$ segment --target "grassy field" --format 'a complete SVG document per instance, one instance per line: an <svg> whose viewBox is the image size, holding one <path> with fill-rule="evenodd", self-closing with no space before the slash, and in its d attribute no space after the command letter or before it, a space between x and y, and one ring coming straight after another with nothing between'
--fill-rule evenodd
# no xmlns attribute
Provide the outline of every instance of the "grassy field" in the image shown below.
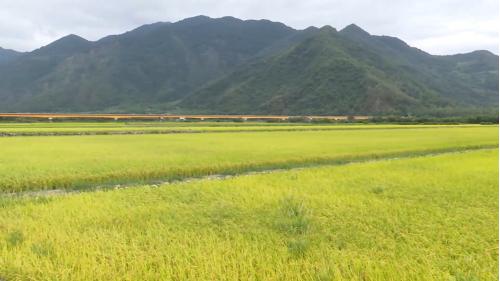
<svg viewBox="0 0 500 281"><path fill-rule="evenodd" d="M498 150L490 149L470 152L312 168L236 177L222 180L199 180L156 187L145 186L126 189L90 192L47 197L2 197L0 204L0 279L13 280L367 280L498 280ZM496 129L478 129L461 131L449 130L410 130L372 133L363 131L361 135L325 133L308 135L302 140L300 135L246 135L249 149L255 149L270 159L277 149L275 157L289 157L297 148L302 153L321 152L325 155L355 155L404 150L496 143ZM52 141L68 149L57 150L67 156L72 146L87 162L91 150L112 147L105 142L112 142L120 149L135 147L141 151L123 155L124 160L145 153L151 161L150 142L174 144L170 151L179 151L178 143L187 143L195 149L187 158L205 159L196 146L204 143L203 149L221 146L233 154L242 145L244 133L234 139L229 134L219 139L195 139L185 135L177 139L102 139L88 138L74 139L30 138L38 144L29 149L12 171L16 171L31 158L43 159L44 175L51 176L51 165L64 159L59 156L46 160ZM27 145L20 139L4 139L17 147ZM264 144L271 139L285 143L285 148L279 149L272 143ZM13 156L22 152L17 148L7 159L14 161ZM8 172L4 167L2 182ZM102 152L107 158L115 152L106 153ZM225 138L229 143L218 143ZM214 162L226 159L222 156Z"/></svg>
<svg viewBox="0 0 500 281"><path fill-rule="evenodd" d="M224 133L211 134L132 135L88 136L0 137L0 190L10 192L30 190L61 188L83 188L98 185L160 181L216 174L236 174L241 172L319 164L324 164L387 157L408 156L436 152L451 151L482 147L498 146L498 126L440 127L418 128L407 127L399 129L386 127L351 130Z"/></svg>

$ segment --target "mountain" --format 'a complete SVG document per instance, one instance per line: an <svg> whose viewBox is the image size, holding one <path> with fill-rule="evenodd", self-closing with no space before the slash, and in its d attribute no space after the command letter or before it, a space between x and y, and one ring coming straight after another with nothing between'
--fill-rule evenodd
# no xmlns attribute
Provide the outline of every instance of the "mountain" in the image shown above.
<svg viewBox="0 0 500 281"><path fill-rule="evenodd" d="M389 112L402 107L406 108L417 103L416 99L402 92L386 74L378 69L373 69L375 64L383 64L370 57L377 57L369 49L365 49L344 38L333 28L325 27L312 34L303 41L272 57L260 60L237 71L213 83L189 96L180 103L180 108L191 108L195 111L211 113L221 111L231 113L239 113L308 114L327 114L331 112L342 114Z"/></svg>
<svg viewBox="0 0 500 281"><path fill-rule="evenodd" d="M498 104L498 56L486 51L446 56L434 56L412 47L395 37L372 35L353 24L339 31L329 26L296 30L283 24L266 20L242 20L230 17L214 19L202 15L175 22L160 22L143 26L123 34L108 36L93 43L75 35L69 35L35 51L18 55L13 59L0 64L0 111L17 112L180 112L184 113L269 114L433 114L441 112L455 114L463 109L494 110Z"/></svg>
<svg viewBox="0 0 500 281"><path fill-rule="evenodd" d="M194 112L210 113L223 112L229 113L294 114L306 115L311 114L420 114L439 111L444 108L492 108L498 106L498 57L488 52L481 51L482 58L472 54L445 57L433 56L410 46L396 38L384 36L373 36L355 25L351 25L338 32L329 26L311 32L309 37L279 54L254 62L223 78L218 80L195 92L180 102L179 108L190 109Z"/></svg>
<svg viewBox="0 0 500 281"><path fill-rule="evenodd" d="M12 50L8 49L5 49L0 47L0 64L8 62L16 58L22 54L22 53Z"/></svg>
<svg viewBox="0 0 500 281"><path fill-rule="evenodd" d="M0 96L2 99L0 106L1 110L15 110L15 104L22 103L28 104L37 102L34 97L39 91L38 84L43 77L54 73L61 64L67 59L90 50L92 43L82 38L75 35L68 35L46 46L40 48L31 52L20 55L15 59L0 65ZM66 79L62 76L61 79Z"/></svg>
<svg viewBox="0 0 500 281"><path fill-rule="evenodd" d="M176 100L212 79L230 71L236 66L245 62L276 41L295 31L282 24L263 20L259 21L244 21L229 17L214 19L203 16L199 16L174 23L158 23L141 27L121 35L109 36L92 43L71 37L71 42L64 37L48 46L35 51L18 63L18 68L13 75L26 76L21 68L30 68L42 59L43 65L37 68L42 70L29 76L31 82L21 81L25 86L19 88L11 86L13 78L0 76L0 95L13 97L9 103L0 104L0 110L6 111L94 111L116 106L141 106ZM64 39L64 44L57 44ZM50 53L55 55L46 56Z"/></svg>
<svg viewBox="0 0 500 281"><path fill-rule="evenodd" d="M374 36L364 32L352 32L357 29L351 25L342 30L342 34L348 38L373 50L397 67L397 72L403 75L410 76L420 84L429 87L439 94L441 98L449 103L458 103L464 105L470 105L485 106L498 104L498 56L488 51L477 51L467 54L448 56L433 56L418 49L409 46L398 38L386 36ZM474 69L470 68L467 73L466 64L477 64L483 67Z"/></svg>

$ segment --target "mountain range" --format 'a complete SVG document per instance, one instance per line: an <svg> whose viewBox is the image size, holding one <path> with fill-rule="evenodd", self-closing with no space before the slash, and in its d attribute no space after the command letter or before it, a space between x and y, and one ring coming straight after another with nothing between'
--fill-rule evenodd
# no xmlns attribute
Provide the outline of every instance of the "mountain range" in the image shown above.
<svg viewBox="0 0 500 281"><path fill-rule="evenodd" d="M498 107L498 56L488 51L476 51L464 54L436 56L410 46L398 38L372 35L353 24L339 31L329 26L296 30L281 23L264 20L242 20L231 17L213 18L198 16L173 23L163 22L145 25L123 34L108 36L96 41L89 41L76 35L68 35L34 51L22 53L0 48L0 112L111 112L144 113L152 112L177 113L323 115L350 114L377 115L389 114L406 115L455 115L470 112L496 111Z"/></svg>

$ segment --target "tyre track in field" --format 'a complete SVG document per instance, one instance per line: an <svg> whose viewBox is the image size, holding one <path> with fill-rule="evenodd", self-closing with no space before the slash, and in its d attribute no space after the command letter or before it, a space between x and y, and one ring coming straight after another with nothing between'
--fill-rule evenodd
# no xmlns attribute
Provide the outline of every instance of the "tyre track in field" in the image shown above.
<svg viewBox="0 0 500 281"><path fill-rule="evenodd" d="M149 182L117 184L113 185L97 185L75 189L57 189L3 193L0 193L0 197L8 197L12 198L19 197L43 197L60 196L99 191L108 191L147 186L154 188L162 186L208 180L223 180L236 177L275 173L289 171L295 171L318 167L331 166L337 166L357 164L413 158L424 157L429 157L448 154L464 153L483 150L492 150L498 148L498 144L494 145L483 145L451 148L422 151L412 151L401 153L389 153L385 155L370 155L354 159L333 159L329 162L318 163L310 162L299 163L295 166L289 167L271 167L267 169L257 169L236 173L226 173L214 174L196 177L190 177L174 180L153 180Z"/></svg>

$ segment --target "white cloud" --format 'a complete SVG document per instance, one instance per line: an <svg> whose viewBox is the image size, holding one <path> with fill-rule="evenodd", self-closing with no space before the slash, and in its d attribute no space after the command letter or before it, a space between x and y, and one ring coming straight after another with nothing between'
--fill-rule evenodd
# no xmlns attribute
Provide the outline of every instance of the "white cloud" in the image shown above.
<svg viewBox="0 0 500 281"><path fill-rule="evenodd" d="M244 19L268 19L282 22L295 28L302 29L312 25L317 26L330 25L339 29L350 23L356 23L371 33L389 35L398 37L417 47L434 54L448 54L483 49L498 52L499 4L497 0L430 0L410 1L388 0L356 0L350 1L336 0L200 0L53 0L0 0L0 46L20 50L31 50L47 44L67 34L74 33L91 40L96 40L106 35L121 33L144 24L160 21L176 21L184 18L202 14L213 17L232 16Z"/></svg>

